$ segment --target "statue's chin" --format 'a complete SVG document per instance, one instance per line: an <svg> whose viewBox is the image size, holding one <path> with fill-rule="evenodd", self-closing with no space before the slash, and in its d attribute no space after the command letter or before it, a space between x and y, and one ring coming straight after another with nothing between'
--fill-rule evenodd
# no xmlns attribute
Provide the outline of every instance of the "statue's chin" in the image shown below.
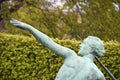
<svg viewBox="0 0 120 80"><path fill-rule="evenodd" d="M83 51L85 52L79 51L78 54L79 56L83 56L87 55L87 52Z"/></svg>

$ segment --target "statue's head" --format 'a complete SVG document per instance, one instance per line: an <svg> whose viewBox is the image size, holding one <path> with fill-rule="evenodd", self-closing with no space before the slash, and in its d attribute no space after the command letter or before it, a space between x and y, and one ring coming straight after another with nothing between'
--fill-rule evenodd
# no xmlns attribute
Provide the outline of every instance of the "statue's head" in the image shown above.
<svg viewBox="0 0 120 80"><path fill-rule="evenodd" d="M89 36L85 39L84 39L82 44L80 44L80 49L78 53L78 55L83 56L89 54L97 55L98 56L102 56L105 52L104 46L102 41L97 37L93 36Z"/></svg>

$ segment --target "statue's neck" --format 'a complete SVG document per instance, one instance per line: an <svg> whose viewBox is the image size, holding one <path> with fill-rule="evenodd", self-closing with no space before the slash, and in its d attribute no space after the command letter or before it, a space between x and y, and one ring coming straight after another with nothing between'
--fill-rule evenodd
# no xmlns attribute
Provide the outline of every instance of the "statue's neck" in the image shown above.
<svg viewBox="0 0 120 80"><path fill-rule="evenodd" d="M90 54L86 55L83 57L90 59L92 62L94 60L95 56L96 55Z"/></svg>

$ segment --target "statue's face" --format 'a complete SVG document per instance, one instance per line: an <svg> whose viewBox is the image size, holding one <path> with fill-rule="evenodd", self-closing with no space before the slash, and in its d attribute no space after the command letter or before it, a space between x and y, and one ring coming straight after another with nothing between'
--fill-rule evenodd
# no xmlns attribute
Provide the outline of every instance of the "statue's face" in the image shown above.
<svg viewBox="0 0 120 80"><path fill-rule="evenodd" d="M84 43L80 44L80 48L78 54L82 56L86 55L90 52L90 48L87 44L83 42Z"/></svg>
<svg viewBox="0 0 120 80"><path fill-rule="evenodd" d="M101 45L97 45L96 43L97 48L92 47L89 45L88 44L90 43L84 42L81 44L80 43L80 48L78 54L81 56L83 56L93 52L94 50L98 50L96 51L98 56L103 56L104 52L105 53L104 47L101 43ZM95 43L95 42L94 41L94 43Z"/></svg>

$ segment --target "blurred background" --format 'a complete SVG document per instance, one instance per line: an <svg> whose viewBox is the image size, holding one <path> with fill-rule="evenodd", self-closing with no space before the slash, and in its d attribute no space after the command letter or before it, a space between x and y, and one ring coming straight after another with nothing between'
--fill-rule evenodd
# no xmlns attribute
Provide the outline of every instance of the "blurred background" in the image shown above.
<svg viewBox="0 0 120 80"><path fill-rule="evenodd" d="M41 80L54 80L54 79L59 68L62 65L63 59L54 54L46 48L37 42L29 32L24 30L19 29L14 26L9 22L11 18L14 18L23 22L27 23L31 25L42 32L46 34L52 38L59 38L55 41L61 44L78 52L78 45L82 40L88 36L93 35L91 36L96 36L102 39L105 43L106 54L102 57L100 59L104 64L118 80L120 80L120 57L119 59L120 53L120 0L0 0L0 80L36 80L40 79ZM111 80L107 73L104 71L102 67L98 65L103 72L106 78L106 80Z"/></svg>
<svg viewBox="0 0 120 80"><path fill-rule="evenodd" d="M91 35L100 37L101 39L105 41L114 40L120 42L120 0L0 0L0 32L3 33L14 34L18 34L27 36L31 37L32 36L29 32L23 31L14 27L9 23L9 19L14 18L32 25L33 26L43 32L49 36L53 38L66 39L73 39L82 40L88 36Z"/></svg>

